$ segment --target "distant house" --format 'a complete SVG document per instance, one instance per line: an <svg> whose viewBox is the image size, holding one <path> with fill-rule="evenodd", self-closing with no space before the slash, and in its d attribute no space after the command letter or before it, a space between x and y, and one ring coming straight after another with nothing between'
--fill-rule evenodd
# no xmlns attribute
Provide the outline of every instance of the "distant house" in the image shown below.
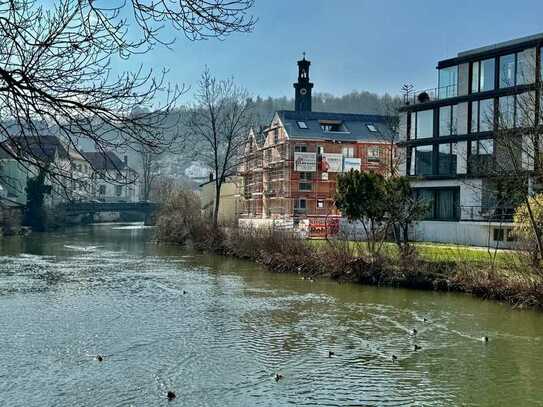
<svg viewBox="0 0 543 407"><path fill-rule="evenodd" d="M236 221L238 219L239 211L239 179L236 177L231 177L224 182L221 187L219 214L218 220L220 224L229 224ZM199 191L201 202L201 206L203 213L211 218L214 210L215 194L215 181L211 179L206 182L199 185Z"/></svg>
<svg viewBox="0 0 543 407"><path fill-rule="evenodd" d="M91 170L91 185L90 196L94 199L105 202L135 202L139 201L138 175L136 171L129 167L127 156L122 160L113 152L87 152L83 153L85 160L90 164Z"/></svg>
<svg viewBox="0 0 543 407"><path fill-rule="evenodd" d="M365 114L348 114L311 111L311 92L313 85L309 80L309 62L305 58L298 62L299 74L295 89L295 111L277 111L268 127L261 132L251 131L248 137L243 163L238 170L243 180L241 190L243 223L263 224L280 221L287 224L306 224L311 237L328 233L324 230L329 226L336 230L341 215L334 205L337 175L352 170L369 171L385 175L390 174L392 170L396 135L390 127L386 116Z"/></svg>

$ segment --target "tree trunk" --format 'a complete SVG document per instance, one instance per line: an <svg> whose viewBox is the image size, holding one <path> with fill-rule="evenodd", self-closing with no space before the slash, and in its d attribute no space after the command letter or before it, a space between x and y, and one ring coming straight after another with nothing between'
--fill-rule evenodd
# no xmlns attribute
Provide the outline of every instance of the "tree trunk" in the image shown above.
<svg viewBox="0 0 543 407"><path fill-rule="evenodd" d="M214 206L213 217L212 219L214 228L218 228L219 214L220 196L220 192L222 185L221 183L217 182L216 181L215 188L215 197Z"/></svg>

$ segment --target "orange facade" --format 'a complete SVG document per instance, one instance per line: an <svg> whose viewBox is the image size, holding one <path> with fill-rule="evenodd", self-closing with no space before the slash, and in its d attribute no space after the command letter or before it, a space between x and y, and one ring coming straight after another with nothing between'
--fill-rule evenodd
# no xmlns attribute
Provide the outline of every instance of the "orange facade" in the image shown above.
<svg viewBox="0 0 543 407"><path fill-rule="evenodd" d="M390 174L391 168L393 146L385 141L381 142L373 142L325 140L288 140L285 129L276 121L263 133L264 137L263 143L259 145L253 133L248 143L243 164L239 169L243 180L241 193L242 201L242 217L257 218L308 219L312 229L316 231L324 224L330 225L335 222L328 219L337 218L340 214L336 208L334 200L337 176L343 171L327 161L327 157L331 157L337 160L360 159L360 170L371 171L385 175ZM315 162L309 162L306 167L300 156L315 157Z"/></svg>

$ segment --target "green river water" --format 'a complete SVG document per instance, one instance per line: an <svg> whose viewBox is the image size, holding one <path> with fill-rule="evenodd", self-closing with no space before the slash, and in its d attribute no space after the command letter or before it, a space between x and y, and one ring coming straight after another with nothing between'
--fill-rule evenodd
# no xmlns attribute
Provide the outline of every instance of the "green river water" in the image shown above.
<svg viewBox="0 0 543 407"><path fill-rule="evenodd" d="M326 281L308 282L295 275L272 274L251 263L190 252L177 247L158 246L151 242L152 230L135 225L102 225L73 229L63 232L0 240L0 406L404 406L543 406L543 312L514 310L503 304L482 301L466 295L367 287ZM168 402L166 394L171 389L178 397ZM283 380L274 381L276 371L283 375ZM97 354L103 355L103 362L96 361ZM480 339L486 335L490 340L486 344Z"/></svg>

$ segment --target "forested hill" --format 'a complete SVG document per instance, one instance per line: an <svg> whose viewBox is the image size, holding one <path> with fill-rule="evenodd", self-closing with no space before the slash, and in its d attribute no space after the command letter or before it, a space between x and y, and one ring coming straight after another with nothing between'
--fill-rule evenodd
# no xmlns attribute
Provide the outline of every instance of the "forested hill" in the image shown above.
<svg viewBox="0 0 543 407"><path fill-rule="evenodd" d="M325 93L317 93L312 96L313 111L347 113L374 114L390 114L390 107L400 105L400 96L380 95L365 91L355 91L342 96L336 96ZM293 110L294 106L294 99L285 97L275 98L270 97L264 98L258 96L253 100L255 104L255 110L259 115L261 121L266 122L270 120L274 112L278 110Z"/></svg>

